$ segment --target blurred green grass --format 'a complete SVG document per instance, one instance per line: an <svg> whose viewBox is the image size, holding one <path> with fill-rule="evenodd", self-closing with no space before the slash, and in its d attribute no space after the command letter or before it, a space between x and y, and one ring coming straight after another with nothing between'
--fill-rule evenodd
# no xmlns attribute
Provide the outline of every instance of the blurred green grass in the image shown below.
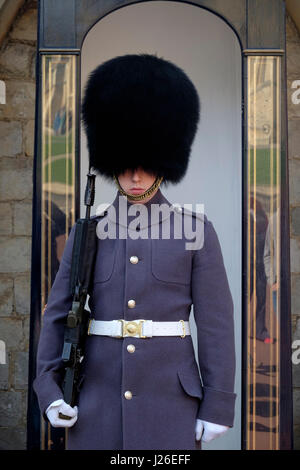
<svg viewBox="0 0 300 470"><path fill-rule="evenodd" d="M44 165L45 176L44 183L49 182L50 171L51 173L51 182L65 183L67 182L73 181L72 166L73 150L72 141L72 137L70 134L68 137L68 146L69 156L66 155L67 150L67 146L66 137L63 135L56 136L51 136L51 145L49 145L48 139L44 147L44 154L48 156L45 160ZM49 151L51 147L51 151L50 162L49 159Z"/></svg>
<svg viewBox="0 0 300 470"><path fill-rule="evenodd" d="M277 167L276 154L274 150L273 156L271 161L271 156L269 148L265 148L261 149L256 149L256 162L255 160L256 168L256 184L258 185L271 186L271 162L274 168L272 170L273 176L272 184L275 185L278 183L277 178ZM254 185L254 151L252 148L250 151L250 163L249 167L250 175L250 185ZM280 161L278 163L280 166Z"/></svg>

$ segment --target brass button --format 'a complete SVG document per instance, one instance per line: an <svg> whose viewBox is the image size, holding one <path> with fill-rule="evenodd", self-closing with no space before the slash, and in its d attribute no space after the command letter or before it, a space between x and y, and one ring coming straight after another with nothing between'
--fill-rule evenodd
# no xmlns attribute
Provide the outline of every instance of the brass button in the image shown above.
<svg viewBox="0 0 300 470"><path fill-rule="evenodd" d="M124 394L125 398L128 400L132 399L132 392L130 391L126 391Z"/></svg>
<svg viewBox="0 0 300 470"><path fill-rule="evenodd" d="M133 264L137 264L139 260L137 256L131 256L130 258L130 262Z"/></svg>
<svg viewBox="0 0 300 470"><path fill-rule="evenodd" d="M136 304L135 300L132 299L128 301L128 307L130 308L134 308Z"/></svg>
<svg viewBox="0 0 300 470"><path fill-rule="evenodd" d="M133 344L129 344L127 347L127 351L130 353L133 353L135 350L135 346Z"/></svg>
<svg viewBox="0 0 300 470"><path fill-rule="evenodd" d="M131 323L129 323L126 328L129 334L134 334L132 335L136 334L137 330L137 326L135 324Z"/></svg>

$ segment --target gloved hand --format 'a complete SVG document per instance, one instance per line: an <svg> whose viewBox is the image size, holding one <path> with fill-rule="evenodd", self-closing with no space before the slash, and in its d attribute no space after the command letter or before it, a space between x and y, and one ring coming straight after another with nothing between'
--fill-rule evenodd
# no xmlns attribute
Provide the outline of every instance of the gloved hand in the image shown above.
<svg viewBox="0 0 300 470"><path fill-rule="evenodd" d="M227 426L221 425L197 419L195 428L196 440L200 440L202 435L202 440L204 442L208 442L219 436L227 431L230 428Z"/></svg>
<svg viewBox="0 0 300 470"><path fill-rule="evenodd" d="M46 414L52 426L56 428L59 427L67 427L67 428L71 427L76 423L78 416L78 409L76 405L73 409L70 405L68 405L62 398L51 403L47 409ZM59 417L59 412L65 415L71 417L71 419L63 419Z"/></svg>

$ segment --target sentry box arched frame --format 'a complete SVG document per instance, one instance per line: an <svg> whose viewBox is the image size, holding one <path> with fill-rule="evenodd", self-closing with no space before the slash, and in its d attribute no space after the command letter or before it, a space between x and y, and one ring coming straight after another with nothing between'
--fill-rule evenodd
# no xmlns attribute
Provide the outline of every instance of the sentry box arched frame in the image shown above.
<svg viewBox="0 0 300 470"><path fill-rule="evenodd" d="M285 21L285 2L281 0L229 0L222 2L215 0L196 0L185 3L204 9L218 16L231 27L240 44L242 59L242 99L241 106L243 143L242 156L242 276L242 440L239 446L243 449L290 449L292 445L292 411L290 283L288 174ZM59 256L71 226L80 215L80 157L79 153L81 82L80 72L82 44L87 33L97 22L115 10L146 1L94 0L39 0L38 32L35 140L32 252L30 351L28 405L28 449L64 449L67 435L63 429L52 429L41 417L32 385L35 375L37 344L47 298L59 265ZM254 334L263 314L269 333L274 340L272 344L264 343Z"/></svg>

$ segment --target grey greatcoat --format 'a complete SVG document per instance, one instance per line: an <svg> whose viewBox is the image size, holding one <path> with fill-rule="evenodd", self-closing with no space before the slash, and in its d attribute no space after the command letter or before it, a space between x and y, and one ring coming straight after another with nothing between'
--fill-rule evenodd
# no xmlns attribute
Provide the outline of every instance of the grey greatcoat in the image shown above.
<svg viewBox="0 0 300 470"><path fill-rule="evenodd" d="M98 336L92 335L87 337L86 355L82 364L83 383L78 404L78 420L68 432L68 449L178 449L199 449L201 445L195 439L195 418L233 427L235 397L234 388L235 366L233 303L218 238L212 223L204 214L204 245L196 250L185 250L185 238L178 239L172 236L176 212L161 217L158 226L170 221L172 239L150 238L150 218L140 223L139 238L119 237L121 227L128 234L138 229L130 227L130 223L138 214L125 221L119 219L119 197L124 199L128 207L133 205L118 192L112 204L116 210L117 238L99 239L93 286L89 299L89 307L95 320L114 320L123 318L127 320L144 319L156 321L170 321L189 320L192 303L197 330L198 357L201 374L200 378L191 336L171 336L147 338ZM72 303L68 288L75 224L70 233L57 274L48 299L38 348L37 375L33 385L43 414L50 403L63 397L61 387L63 328L66 315ZM148 208L153 204L170 204L159 189L152 199L144 204ZM112 220L109 210L98 216L99 221ZM125 391L132 391L132 399L126 399ZM134 352L128 350L127 345L135 345ZM194 222L196 217L195 212L189 212ZM132 263L132 257L138 257L138 262ZM143 238L142 233L147 233L149 238Z"/></svg>

